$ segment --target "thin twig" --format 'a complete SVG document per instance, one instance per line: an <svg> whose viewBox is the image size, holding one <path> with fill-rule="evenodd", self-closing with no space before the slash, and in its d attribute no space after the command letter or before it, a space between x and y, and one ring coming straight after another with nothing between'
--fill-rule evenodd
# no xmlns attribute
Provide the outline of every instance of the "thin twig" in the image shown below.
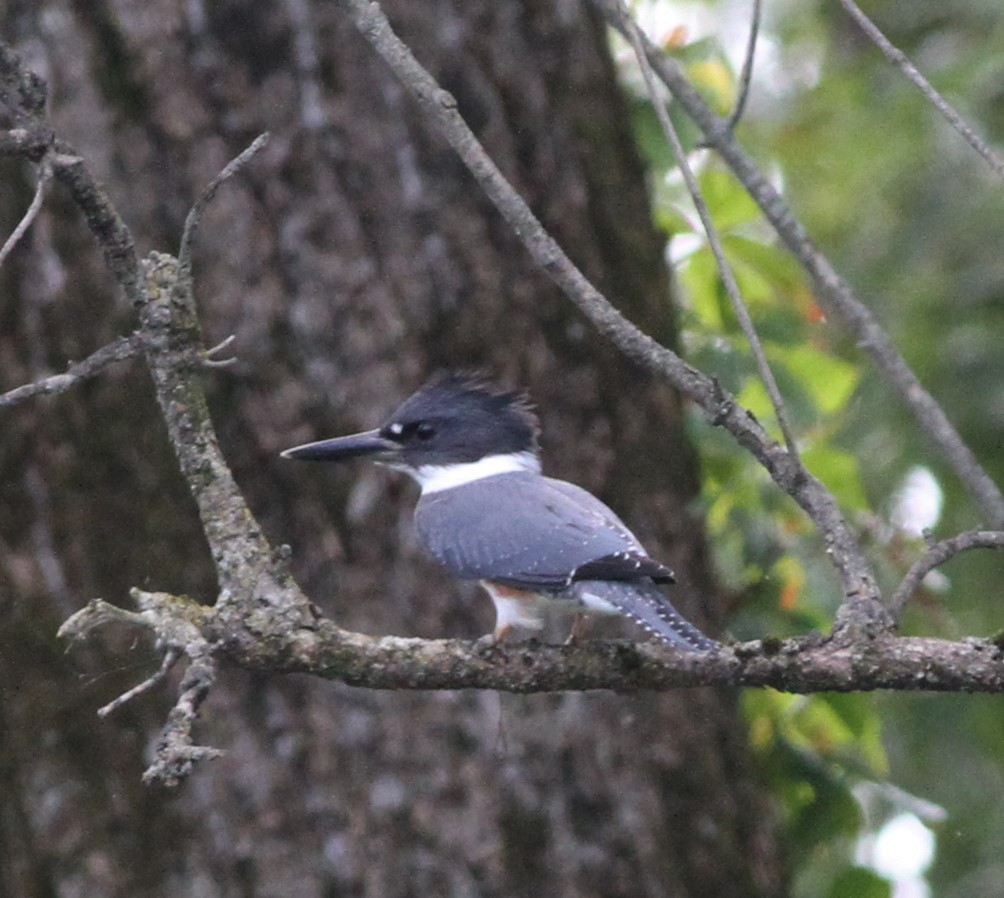
<svg viewBox="0 0 1004 898"><path fill-rule="evenodd" d="M147 691L162 681L181 656L181 651L175 648L169 648L165 653L160 666L152 675L120 695L112 701L98 709L97 713L99 717L106 717L137 696Z"/></svg>
<svg viewBox="0 0 1004 898"><path fill-rule="evenodd" d="M55 375L18 387L0 395L0 408L12 405L37 395L49 395L64 392L83 381L93 377L110 364L137 356L142 353L142 341L137 333L126 337L121 337L93 353L82 361L72 364L64 373Z"/></svg>
<svg viewBox="0 0 1004 898"><path fill-rule="evenodd" d="M101 248L108 270L121 286L129 302L134 305L142 302L139 262L133 237L105 190L93 177L82 159L71 146L56 140L47 157L52 163L55 177L70 193L73 200L85 217L88 226Z"/></svg>
<svg viewBox="0 0 1004 898"><path fill-rule="evenodd" d="M217 357L225 351L231 348L236 343L236 335L231 334L219 343L212 347L205 350L202 354L202 363L205 368L218 368L231 367L239 361L236 356L231 356L224 358Z"/></svg>
<svg viewBox="0 0 1004 898"><path fill-rule="evenodd" d="M753 0L753 7L747 44L744 59L739 78L739 90L734 110L728 118L727 125L730 130L734 130L742 116L750 93L754 60L760 25L762 18L762 0Z"/></svg>
<svg viewBox="0 0 1004 898"><path fill-rule="evenodd" d="M43 160L42 164L39 166L36 189L32 200L24 216L0 249L0 266L2 266L6 258L26 232L42 207L46 187L52 176L52 168L47 160Z"/></svg>
<svg viewBox="0 0 1004 898"><path fill-rule="evenodd" d="M894 617L898 618L906 604L928 573L961 552L976 548L1004 548L1004 531L988 531L974 530L962 533L954 537L940 541L930 546L924 554L911 567L889 600L889 608Z"/></svg>
<svg viewBox="0 0 1004 898"><path fill-rule="evenodd" d="M997 155L945 98L939 93L912 63L907 56L890 42L882 32L852 0L839 0L840 3L867 36L894 65L898 67L905 77L919 89L926 98L989 165L999 177L1004 178L1004 159Z"/></svg>
<svg viewBox="0 0 1004 898"><path fill-rule="evenodd" d="M193 731L202 704L208 696L216 677L217 665L206 642L201 639L198 645L189 645L186 652L189 658L189 665L182 679L178 697L158 738L154 759L143 775L143 783L155 783L169 787L175 787L190 774L196 762L221 757L225 752L214 747L195 745Z"/></svg>
<svg viewBox="0 0 1004 898"><path fill-rule="evenodd" d="M226 165L213 179L193 205L186 218L178 255L178 260L183 272L190 272L191 252L192 244L203 214L205 210L223 184L242 169L266 144L270 136L268 132L263 132L248 147Z"/></svg>
<svg viewBox="0 0 1004 898"><path fill-rule="evenodd" d="M84 608L80 609L63 622L56 633L58 638L74 641L85 639L95 630L109 624L118 623L150 630L154 629L153 621L142 613L133 612L100 599L92 599Z"/></svg>
<svg viewBox="0 0 1004 898"><path fill-rule="evenodd" d="M657 115L665 137L671 147L689 193L705 230L712 253L735 314L750 346L759 375L766 388L789 454L800 465L797 446L788 418L784 401L770 367L747 307L742 297L719 236L690 165L683 145L658 92L654 73L646 55L641 32L622 0L617 0L620 19L637 58L651 103Z"/></svg>
<svg viewBox="0 0 1004 898"><path fill-rule="evenodd" d="M678 103L703 132L706 144L719 153L812 280L817 298L831 316L843 322L888 382L915 416L922 431L932 440L993 526L1004 526L1004 494L983 468L938 403L923 386L872 313L813 243L778 191L735 137L725 119L715 114L690 82L677 62L643 37L648 61ZM610 24L627 37L619 20L617 0L592 0Z"/></svg>

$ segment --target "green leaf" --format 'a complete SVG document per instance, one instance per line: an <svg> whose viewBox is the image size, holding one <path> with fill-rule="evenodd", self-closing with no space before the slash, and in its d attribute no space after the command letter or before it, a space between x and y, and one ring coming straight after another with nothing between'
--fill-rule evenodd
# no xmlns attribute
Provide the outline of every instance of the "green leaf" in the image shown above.
<svg viewBox="0 0 1004 898"><path fill-rule="evenodd" d="M667 143L656 113L647 98L637 97L631 104L632 129L638 148L651 169L662 174L677 164L671 148Z"/></svg>
<svg viewBox="0 0 1004 898"><path fill-rule="evenodd" d="M777 436L777 430L773 407L765 387L758 377L749 377L738 392L737 397L738 402L750 410L763 426L767 428L773 435Z"/></svg>
<svg viewBox="0 0 1004 898"><path fill-rule="evenodd" d="M763 240L737 233L732 233L725 236L724 241L729 258L757 271L771 284L776 294L776 300L786 304L791 301L791 297L805 290L805 278L791 254L771 237L767 237Z"/></svg>
<svg viewBox="0 0 1004 898"><path fill-rule="evenodd" d="M808 392L822 415L831 414L843 409L858 384L861 372L858 366L829 354L810 344L803 344L776 349L774 353L779 357Z"/></svg>
<svg viewBox="0 0 1004 898"><path fill-rule="evenodd" d="M760 219L759 207L731 173L714 166L708 166L698 175L698 184L708 209L717 228L723 232L745 223Z"/></svg>
<svg viewBox="0 0 1004 898"><path fill-rule="evenodd" d="M694 229L690 220L675 207L667 203L660 203L655 206L653 214L656 224L662 232L671 238L675 235L693 233Z"/></svg>
<svg viewBox="0 0 1004 898"><path fill-rule="evenodd" d="M729 67L719 55L690 63L687 67L687 72L691 80L701 91L707 101L719 115L728 115L735 101L735 79Z"/></svg>
<svg viewBox="0 0 1004 898"><path fill-rule="evenodd" d="M867 509L869 505L861 479L859 460L856 456L842 449L823 443L818 443L801 451L802 459L807 469L822 481L845 507L862 510Z"/></svg>
<svg viewBox="0 0 1004 898"><path fill-rule="evenodd" d="M680 273L687 308L696 315L696 324L700 329L713 334L721 334L725 329L727 316L731 321L731 314L727 315L723 301L724 297L715 261L711 252L705 245L690 256Z"/></svg>
<svg viewBox="0 0 1004 898"><path fill-rule="evenodd" d="M859 755L864 765L863 774L869 776L884 776L888 774L889 766L882 739L881 720L873 697L860 693L823 693L819 695L820 701L826 704L846 728L851 740L844 747L851 747L854 754Z"/></svg>

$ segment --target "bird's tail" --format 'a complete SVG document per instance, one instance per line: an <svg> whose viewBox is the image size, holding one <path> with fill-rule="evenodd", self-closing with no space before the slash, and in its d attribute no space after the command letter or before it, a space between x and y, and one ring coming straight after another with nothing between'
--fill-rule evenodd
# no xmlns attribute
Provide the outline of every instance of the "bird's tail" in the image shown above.
<svg viewBox="0 0 1004 898"><path fill-rule="evenodd" d="M587 604L607 603L621 613L630 618L663 641L686 651L705 651L718 648L721 644L706 636L677 611L654 583L622 581L579 581L573 588Z"/></svg>

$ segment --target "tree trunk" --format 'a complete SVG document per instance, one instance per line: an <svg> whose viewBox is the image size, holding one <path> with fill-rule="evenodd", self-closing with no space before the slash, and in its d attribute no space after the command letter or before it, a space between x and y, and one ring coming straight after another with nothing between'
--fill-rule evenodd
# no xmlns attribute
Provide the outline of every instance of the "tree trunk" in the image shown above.
<svg viewBox="0 0 1004 898"><path fill-rule="evenodd" d="M53 636L61 620L96 595L124 604L131 585L214 598L211 564L139 362L129 362L75 392L6 411L0 468L0 895L768 896L786 891L775 824L750 759L735 693L705 690L659 695L574 694L522 697L480 693L373 693L300 677L263 679L228 670L205 707L200 740L228 750L171 795L141 785L145 745L156 736L170 686L97 721L94 710L156 667L155 649L123 631L68 655ZM481 366L531 391L541 410L546 471L597 491L680 576L672 599L693 621L714 632L725 607L711 575L695 501L699 480L678 397L617 356L552 287L335 3L283 1L11 3L0 26L49 83L52 121L107 184L141 249L175 250L187 207L208 180L262 129L273 132L269 149L211 206L195 249L196 292L210 342L235 333L239 366L209 376L215 419L236 475L272 541L292 544L294 573L325 613L354 630L432 637L477 637L491 628L491 604L475 587L452 582L419 551L410 524L415 490L398 475L361 465L336 470L281 461L281 447L374 425L430 373L444 366ZM628 316L664 342L675 340L666 271L603 31L580 4L501 1L399 3L385 5L396 28L448 91L498 163L571 255ZM0 273L0 391L62 368L133 326L75 209L53 188L40 217ZM32 172L5 161L0 168L0 228L8 235L30 199Z"/></svg>

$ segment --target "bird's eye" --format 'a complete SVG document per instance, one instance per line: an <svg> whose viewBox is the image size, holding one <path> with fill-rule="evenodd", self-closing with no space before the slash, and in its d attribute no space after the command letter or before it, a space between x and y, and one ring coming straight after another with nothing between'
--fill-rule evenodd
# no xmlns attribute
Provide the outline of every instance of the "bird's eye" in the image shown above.
<svg viewBox="0 0 1004 898"><path fill-rule="evenodd" d="M431 423L422 421L418 423L415 429L416 436L421 440L427 440L431 438L435 435L436 431L435 427Z"/></svg>

